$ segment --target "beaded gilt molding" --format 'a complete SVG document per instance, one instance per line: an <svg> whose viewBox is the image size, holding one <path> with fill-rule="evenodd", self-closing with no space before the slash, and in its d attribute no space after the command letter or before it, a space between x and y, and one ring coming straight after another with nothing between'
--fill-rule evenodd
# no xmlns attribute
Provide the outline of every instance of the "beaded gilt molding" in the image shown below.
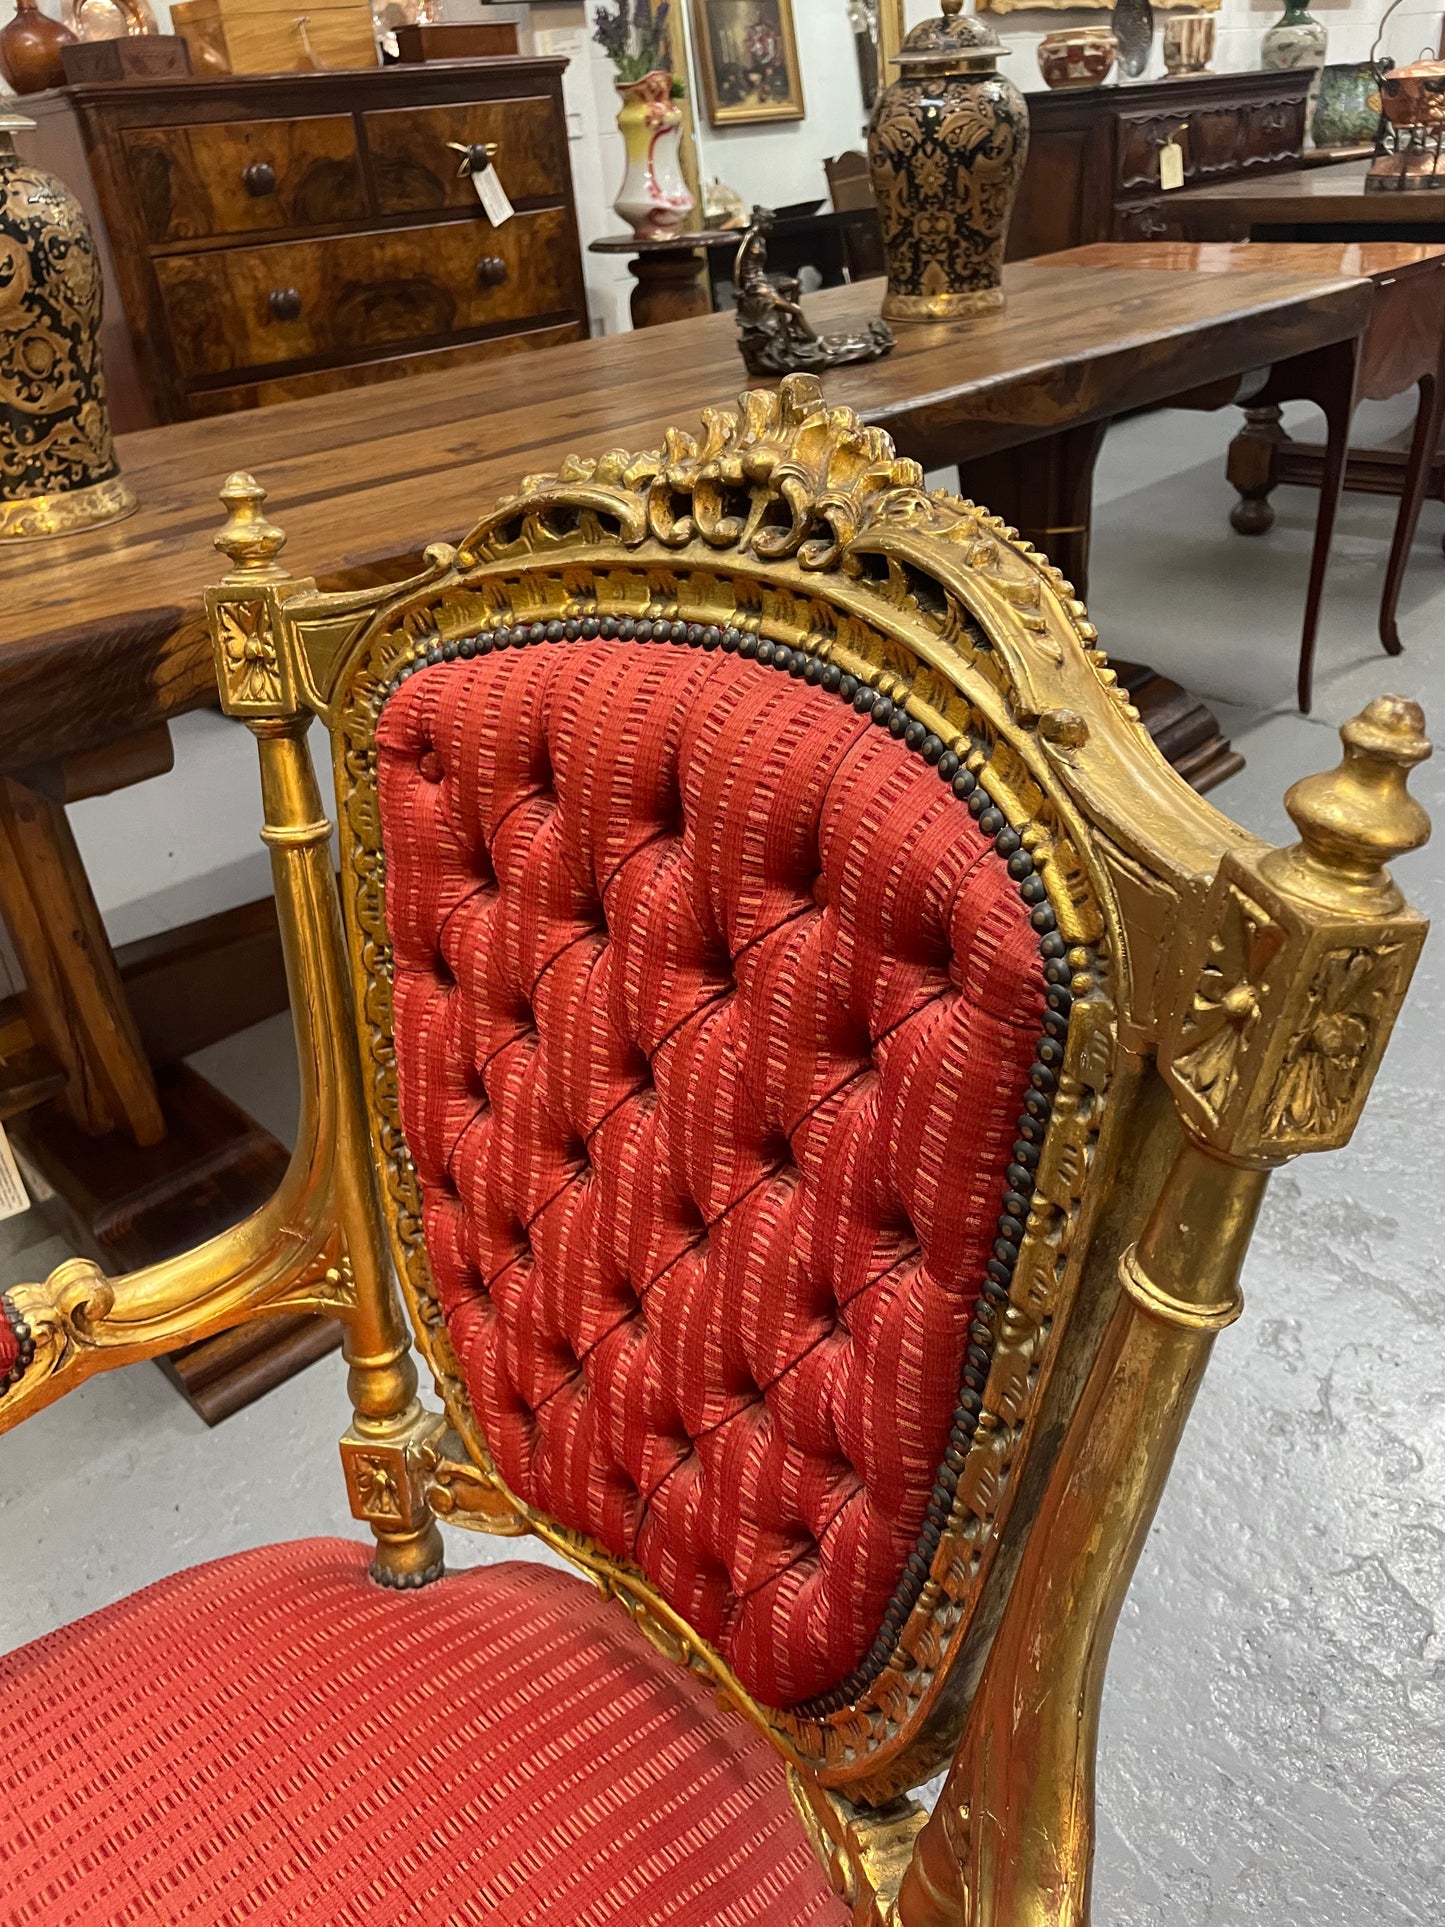
<svg viewBox="0 0 1445 1927"><path fill-rule="evenodd" d="M1084 1241L1086 1193L1115 1056L1121 958L1110 878L1090 846L1092 827L1059 777L1100 728L1123 735L1130 758L1154 754L1064 579L985 511L924 489L920 471L803 377L706 415L700 440L674 430L660 452L569 462L557 477L529 478L456 551L433 551L428 572L381 608L288 596L280 607L303 648L295 665L267 663L252 630L236 653L237 682L294 677L331 726L344 830L343 878L374 1130L399 1275L459 1446L438 1456L432 1491L438 1510L497 1531L535 1531L590 1570L673 1656L709 1674L794 1760L852 1797L887 1802L935 1769L957 1738L960 1694L944 1690L994 1559L1074 1281L1071 1255ZM421 1232L420 1195L398 1120L374 739L381 706L404 677L503 648L560 646L595 636L732 651L848 700L926 761L989 833L1036 921L1050 1013L1000 1212L998 1243L980 1292L954 1426L923 1530L871 1651L845 1687L790 1712L761 1707L634 1568L519 1501L501 1482L473 1416L433 1289ZM1044 700L1050 678L1073 693L1077 707ZM954 563L968 594L941 579L940 556Z"/></svg>

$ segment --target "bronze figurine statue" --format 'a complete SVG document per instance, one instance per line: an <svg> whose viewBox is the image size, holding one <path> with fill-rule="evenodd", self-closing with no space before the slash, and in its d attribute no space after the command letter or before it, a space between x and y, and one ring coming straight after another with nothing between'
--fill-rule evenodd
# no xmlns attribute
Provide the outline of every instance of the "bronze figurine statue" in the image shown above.
<svg viewBox="0 0 1445 1927"><path fill-rule="evenodd" d="M861 333L819 335L802 311L799 282L794 276L768 276L766 236L775 221L772 209L754 205L752 219L735 256L733 275L740 349L747 371L754 375L781 375L798 371L815 372L828 367L879 359L895 347L894 335L884 320L871 320Z"/></svg>

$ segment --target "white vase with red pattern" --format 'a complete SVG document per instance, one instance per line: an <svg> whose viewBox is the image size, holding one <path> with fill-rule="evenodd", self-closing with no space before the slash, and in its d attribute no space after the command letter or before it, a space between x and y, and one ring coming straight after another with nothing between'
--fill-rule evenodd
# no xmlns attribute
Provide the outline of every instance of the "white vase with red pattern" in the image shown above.
<svg viewBox="0 0 1445 1927"><path fill-rule="evenodd" d="M641 239L662 238L679 232L695 204L681 173L679 151L682 110L673 96L673 76L658 69L633 82L616 84L623 103L616 120L627 149L627 174L613 207Z"/></svg>

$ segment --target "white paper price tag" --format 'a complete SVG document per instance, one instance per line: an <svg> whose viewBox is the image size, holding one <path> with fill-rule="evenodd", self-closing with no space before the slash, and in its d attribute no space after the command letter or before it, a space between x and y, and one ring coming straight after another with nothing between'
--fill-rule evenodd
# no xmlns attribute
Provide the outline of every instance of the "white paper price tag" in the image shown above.
<svg viewBox="0 0 1445 1927"><path fill-rule="evenodd" d="M1184 157L1176 135L1160 149L1159 157L1161 190L1168 191L1180 189L1184 184Z"/></svg>
<svg viewBox="0 0 1445 1927"><path fill-rule="evenodd" d="M489 164L486 168L471 175L472 184L491 224L498 228L513 216L514 209L501 182L495 164Z"/></svg>
<svg viewBox="0 0 1445 1927"><path fill-rule="evenodd" d="M30 1208L30 1200L3 1127L0 1125L0 1220L8 1219Z"/></svg>

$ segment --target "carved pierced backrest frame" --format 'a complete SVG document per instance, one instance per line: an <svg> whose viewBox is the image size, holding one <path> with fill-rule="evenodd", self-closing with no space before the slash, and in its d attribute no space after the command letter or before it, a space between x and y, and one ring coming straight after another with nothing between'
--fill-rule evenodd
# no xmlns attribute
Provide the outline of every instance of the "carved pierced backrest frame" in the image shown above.
<svg viewBox="0 0 1445 1927"><path fill-rule="evenodd" d="M1067 582L985 511L924 489L920 471L845 411L827 409L815 380L798 376L705 417L700 438L674 430L661 451L570 461L558 476L532 478L416 580L384 595L326 596L279 574L270 548L211 595L227 708L242 715L310 707L332 731L342 837L342 875L363 1069L397 1272L463 1455L436 1467L434 1502L494 1531L535 1531L591 1571L676 1658L711 1675L800 1768L851 1799L884 1804L934 1771L951 1750L1038 1493L1088 1359L1059 1360L1098 1333L1130 1215L1115 1209L1108 1250L1091 1251L1108 1181L1133 1128L1161 1115L1150 1064L1164 1042L1168 1083L1204 1136L1229 1153L1253 1130L1322 1136L1300 1093L1320 1080L1284 1036L1283 1006L1308 992L1330 1014L1360 969L1269 888L1265 849L1206 806L1163 763L1112 676ZM949 1448L929 1525L863 1676L832 1702L790 1711L760 1706L636 1568L525 1505L504 1487L474 1419L429 1273L417 1180L399 1124L376 752L377 721L388 695L420 668L498 646L563 645L606 624L616 633L729 649L832 690L905 738L972 809L1027 893L1065 1025L1040 1081L1042 1132L1028 1205L996 1285L987 1384ZM1250 935L1231 936L1247 883L1253 910L1276 930L1267 973L1248 978ZM1256 1064L1294 1049L1286 1098L1251 1100ZM1384 1035L1352 1039L1358 1062L1379 1055ZM1230 1001L1239 947L1248 994ZM1332 1126L1347 1135L1351 1097L1342 1097Z"/></svg>

